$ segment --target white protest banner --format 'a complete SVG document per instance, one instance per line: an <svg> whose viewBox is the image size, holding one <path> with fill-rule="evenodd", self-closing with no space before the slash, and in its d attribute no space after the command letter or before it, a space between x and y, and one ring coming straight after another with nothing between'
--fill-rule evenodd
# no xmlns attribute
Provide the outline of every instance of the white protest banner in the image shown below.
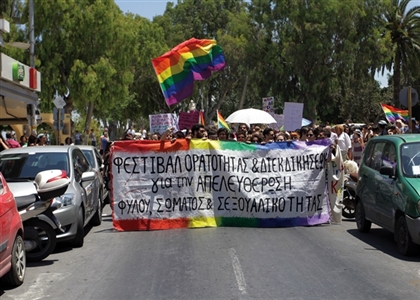
<svg viewBox="0 0 420 300"><path fill-rule="evenodd" d="M326 139L307 144L305 142L273 143L264 145L240 143L228 141L194 140L179 139L174 142L167 142L134 141L129 143L116 141L112 149L111 160L112 164L113 225L118 230L142 230L226 226L278 227L285 226L302 226L319 224L329 222L330 216L327 182L325 175L330 141Z"/></svg>
<svg viewBox="0 0 420 300"><path fill-rule="evenodd" d="M152 133L158 132L161 134L171 127L178 128L178 123L177 121L172 114L168 113L166 114L161 114L149 115L149 119L150 131Z"/></svg>
<svg viewBox="0 0 420 300"><path fill-rule="evenodd" d="M285 102L284 105L284 109L283 113L284 117L284 130L291 131L293 131L297 129L302 127L303 105L303 103Z"/></svg>

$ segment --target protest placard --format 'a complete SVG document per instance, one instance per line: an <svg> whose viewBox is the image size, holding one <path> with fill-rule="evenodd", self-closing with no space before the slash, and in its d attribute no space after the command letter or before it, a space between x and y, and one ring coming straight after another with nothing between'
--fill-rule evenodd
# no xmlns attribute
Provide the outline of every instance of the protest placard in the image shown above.
<svg viewBox="0 0 420 300"><path fill-rule="evenodd" d="M198 111L192 111L188 112L180 112L179 115L179 120L178 125L180 130L187 129L191 129L192 126L198 124L199 120L199 116L200 112Z"/></svg>
<svg viewBox="0 0 420 300"><path fill-rule="evenodd" d="M168 113L166 114L161 114L149 115L149 119L150 131L152 133L158 132L161 134L167 130L167 129L172 127L176 128L177 131L178 127L178 124L176 120L172 114Z"/></svg>

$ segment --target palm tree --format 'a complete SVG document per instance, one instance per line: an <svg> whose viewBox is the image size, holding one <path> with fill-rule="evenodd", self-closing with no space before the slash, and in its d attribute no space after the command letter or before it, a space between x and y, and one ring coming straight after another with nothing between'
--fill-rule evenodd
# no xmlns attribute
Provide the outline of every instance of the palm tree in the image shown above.
<svg viewBox="0 0 420 300"><path fill-rule="evenodd" d="M393 98L395 107L399 107L399 95L401 87L401 76L402 74L407 82L408 80L410 68L417 68L420 56L420 6L416 6L406 11L410 0L392 0L392 3L386 11L383 16L385 23L386 34L390 34L393 57L385 66L389 71L393 67L393 82L394 94Z"/></svg>

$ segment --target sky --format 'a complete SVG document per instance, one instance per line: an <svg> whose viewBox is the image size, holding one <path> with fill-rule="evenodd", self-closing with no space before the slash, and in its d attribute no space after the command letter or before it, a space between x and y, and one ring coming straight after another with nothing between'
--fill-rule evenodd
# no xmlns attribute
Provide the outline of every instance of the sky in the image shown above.
<svg viewBox="0 0 420 300"><path fill-rule="evenodd" d="M178 0L165 1L167 0L114 0L115 2L120 8L124 12L130 12L147 18L151 20L158 15L163 15L165 10L167 2L172 2L176 4ZM380 76L378 73L375 77L380 83L382 87L386 86L388 85L387 80L387 72L385 72L384 76ZM415 6L420 6L420 0L412 0L408 6L408 8Z"/></svg>
<svg viewBox="0 0 420 300"><path fill-rule="evenodd" d="M167 2L172 2L176 4L178 2L175 0L171 1L159 0L114 0L115 2L120 8L124 12L130 12L147 18L152 20L154 16L163 15L166 7Z"/></svg>

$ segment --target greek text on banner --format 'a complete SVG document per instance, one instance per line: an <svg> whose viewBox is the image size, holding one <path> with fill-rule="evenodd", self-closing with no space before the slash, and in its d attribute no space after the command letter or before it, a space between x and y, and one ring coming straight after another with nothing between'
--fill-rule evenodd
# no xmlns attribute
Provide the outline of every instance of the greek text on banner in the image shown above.
<svg viewBox="0 0 420 300"><path fill-rule="evenodd" d="M263 145L239 143L234 141L189 140L181 139L174 142L130 141L119 141L114 144L111 157L112 173L113 223L116 230L144 230L228 226L276 227L286 226L314 225L328 222L330 217L326 173L327 160L329 151L329 140L317 141L312 143L298 142L282 142Z"/></svg>

